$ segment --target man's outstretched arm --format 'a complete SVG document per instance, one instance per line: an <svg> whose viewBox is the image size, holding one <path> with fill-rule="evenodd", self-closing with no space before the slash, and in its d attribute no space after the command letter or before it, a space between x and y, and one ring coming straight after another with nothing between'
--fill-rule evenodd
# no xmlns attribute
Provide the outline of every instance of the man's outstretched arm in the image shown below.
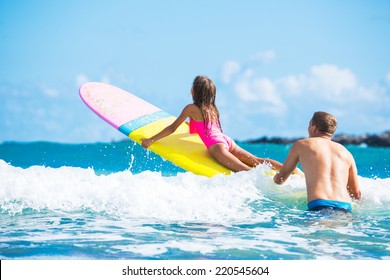
<svg viewBox="0 0 390 280"><path fill-rule="evenodd" d="M288 178L291 174L296 168L298 164L299 160L299 145L300 145L297 141L291 148L287 157L280 170L274 177L274 182L277 184L283 184Z"/></svg>

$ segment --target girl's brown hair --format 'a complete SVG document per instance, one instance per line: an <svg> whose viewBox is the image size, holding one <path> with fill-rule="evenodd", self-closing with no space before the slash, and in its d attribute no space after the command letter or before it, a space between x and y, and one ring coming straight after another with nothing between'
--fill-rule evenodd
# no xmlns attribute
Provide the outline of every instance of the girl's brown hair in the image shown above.
<svg viewBox="0 0 390 280"><path fill-rule="evenodd" d="M192 90L193 100L194 104L200 108L205 124L205 128L210 127L211 123L216 122L221 129L219 118L219 112L215 104L216 94L216 87L212 80L205 76L197 76L193 82Z"/></svg>

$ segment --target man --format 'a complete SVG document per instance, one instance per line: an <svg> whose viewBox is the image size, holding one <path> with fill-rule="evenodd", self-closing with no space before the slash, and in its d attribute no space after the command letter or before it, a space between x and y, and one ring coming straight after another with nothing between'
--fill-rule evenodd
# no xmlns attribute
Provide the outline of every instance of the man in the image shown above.
<svg viewBox="0 0 390 280"><path fill-rule="evenodd" d="M347 149L341 145L330 140L336 130L337 121L333 116L324 112L315 112L309 123L308 132L309 138L297 141L291 148L289 153L283 165L278 174L274 176L274 182L278 184L283 184L297 166L299 161L305 175L307 190L308 210L334 209L346 211L352 211L351 198L360 199L361 195L358 184L357 171L356 165L353 157Z"/></svg>

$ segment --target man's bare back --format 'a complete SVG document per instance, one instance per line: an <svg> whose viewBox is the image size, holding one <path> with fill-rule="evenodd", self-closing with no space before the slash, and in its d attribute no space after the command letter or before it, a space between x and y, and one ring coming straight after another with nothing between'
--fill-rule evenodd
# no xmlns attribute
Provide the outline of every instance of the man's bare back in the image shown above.
<svg viewBox="0 0 390 280"><path fill-rule="evenodd" d="M297 141L292 147L287 158L279 172L274 178L275 183L280 184L284 183L300 161L305 176L307 189L307 198L308 202L319 200L328 200L351 203L351 197L360 199L361 194L358 186L357 169L353 156L346 148L339 144L331 141L332 134L322 132L310 121L308 130L310 138Z"/></svg>

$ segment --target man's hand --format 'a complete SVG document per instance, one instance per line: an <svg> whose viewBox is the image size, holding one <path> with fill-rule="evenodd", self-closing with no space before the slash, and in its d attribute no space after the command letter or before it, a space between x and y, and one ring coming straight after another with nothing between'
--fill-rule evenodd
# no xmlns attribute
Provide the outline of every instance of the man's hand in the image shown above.
<svg viewBox="0 0 390 280"><path fill-rule="evenodd" d="M276 184L280 184L279 185L284 183L284 178L279 174L281 173L277 173L274 177L273 179Z"/></svg>

